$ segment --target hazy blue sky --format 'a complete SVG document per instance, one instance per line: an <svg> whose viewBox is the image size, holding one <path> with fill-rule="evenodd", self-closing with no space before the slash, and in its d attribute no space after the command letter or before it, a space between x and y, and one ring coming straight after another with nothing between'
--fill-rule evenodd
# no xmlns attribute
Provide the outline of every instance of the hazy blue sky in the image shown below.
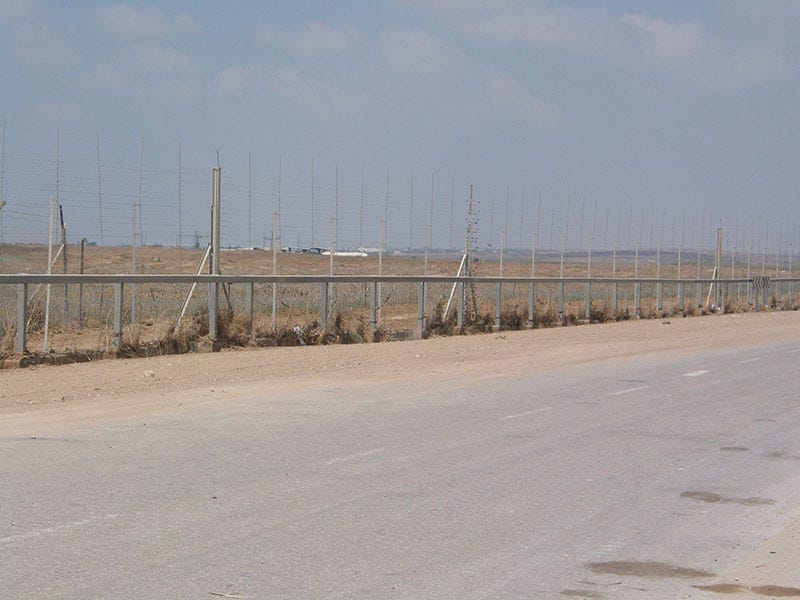
<svg viewBox="0 0 800 600"><path fill-rule="evenodd" d="M549 246L553 206L561 230L570 197L576 246L579 209L585 211L584 238L596 204L596 238L639 237L645 246L664 221L668 245L681 235L688 246L689 224L724 218L744 244L753 223L788 230L800 219L798 153L800 134L800 2L794 0L622 1L408 0L321 2L50 2L46 0L0 0L0 115L7 120L5 186L7 239L33 228L55 186L53 160L58 127L64 180L61 196L68 214L82 211L71 235L96 237L96 133L100 131L108 240L123 243L132 199L136 199L140 141L144 137L145 191L144 226L153 241L174 240L178 140L183 153L185 207L181 225L184 231L207 228L208 181L219 148L228 204L226 236L231 244L267 236L276 206L278 158L281 154L283 242L309 244L309 172L314 158L316 185L315 243L322 245L334 212L335 169L340 179L340 246L375 243L390 169L389 244L422 246L430 210L431 176L434 181L434 236L440 246L449 244L449 201L454 182L458 242L467 184L475 184L481 203L482 245L496 241L505 224L505 194L510 189L509 245L530 245L541 190L540 245ZM363 168L366 190L365 224L361 225L360 190ZM248 151L252 158L252 188L247 183ZM410 206L412 172L414 176L414 208Z"/></svg>

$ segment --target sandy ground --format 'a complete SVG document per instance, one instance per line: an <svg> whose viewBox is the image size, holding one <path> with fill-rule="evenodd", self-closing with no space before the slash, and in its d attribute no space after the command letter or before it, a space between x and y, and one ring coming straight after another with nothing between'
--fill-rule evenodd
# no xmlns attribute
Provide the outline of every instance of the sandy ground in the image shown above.
<svg viewBox="0 0 800 600"><path fill-rule="evenodd" d="M36 367L0 372L0 434L36 426L64 427L79 422L185 409L198 403L224 401L224 395L267 387L275 395L283 388L312 387L331 380L390 380L454 384L480 378L514 374L526 374L561 367L578 366L596 360L618 360L633 356L689 354L719 347L755 345L800 340L800 312L765 312L615 323L413 341L336 346L227 350L216 354L199 354L105 361L54 367Z"/></svg>

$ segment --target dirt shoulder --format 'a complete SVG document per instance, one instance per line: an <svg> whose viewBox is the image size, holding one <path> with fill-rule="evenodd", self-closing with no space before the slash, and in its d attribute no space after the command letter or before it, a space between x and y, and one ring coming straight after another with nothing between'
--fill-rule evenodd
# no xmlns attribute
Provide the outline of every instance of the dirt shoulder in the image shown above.
<svg viewBox="0 0 800 600"><path fill-rule="evenodd" d="M406 380L440 382L514 374L526 374L602 360L616 360L632 356L685 355L715 348L751 346L800 340L800 312L776 312L638 321L401 342L339 346L226 350L221 353L155 357L0 371L0 435L44 425L65 426L97 420L184 409L194 404L224 401L224 395L267 387L275 394L282 388L295 390L335 382Z"/></svg>

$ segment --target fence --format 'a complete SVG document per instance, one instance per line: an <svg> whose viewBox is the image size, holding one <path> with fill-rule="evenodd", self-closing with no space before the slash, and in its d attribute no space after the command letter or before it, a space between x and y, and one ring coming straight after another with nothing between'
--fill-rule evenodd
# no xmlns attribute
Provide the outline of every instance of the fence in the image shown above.
<svg viewBox="0 0 800 600"><path fill-rule="evenodd" d="M163 319L171 328L177 322L183 293L195 285L198 292L193 299L194 313L207 319L208 338L218 340L220 305L243 317L251 334L258 316L269 316L273 331L281 314L292 320L313 315L322 331L329 329L331 313L357 312L371 331L381 328L412 329L424 337L436 311L440 320L446 300L451 299L457 328L462 328L479 318L491 330L517 326L535 327L546 322L561 323L579 320L591 321L612 318L694 313L701 306L724 312L737 302L744 311L768 305L795 310L798 278L709 279L488 277L339 275L287 276L191 275L18 275L0 275L0 298L4 307L16 306L13 320L5 317L5 339L12 339L15 352L27 352L32 320L32 299L50 293L52 321L44 323L44 350L50 350L47 340L49 327L66 328L70 315L67 299L78 303L78 328L104 332L114 349L119 349L125 335L141 321L149 323L167 307L172 318ZM94 324L81 306L89 288L95 289L92 295L101 308ZM135 286L148 289L145 304L153 304L150 311L143 305L141 292L138 301L126 303L125 299L138 297L129 293ZM504 312L510 310L517 320L516 325L504 323ZM468 290L475 300L471 309ZM175 286L182 287L176 295Z"/></svg>

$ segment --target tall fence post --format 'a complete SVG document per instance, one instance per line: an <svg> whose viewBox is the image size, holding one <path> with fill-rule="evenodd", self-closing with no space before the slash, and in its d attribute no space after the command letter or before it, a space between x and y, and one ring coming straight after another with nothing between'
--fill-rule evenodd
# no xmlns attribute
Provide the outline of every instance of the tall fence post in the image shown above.
<svg viewBox="0 0 800 600"><path fill-rule="evenodd" d="M591 292L591 283L587 281L585 291L585 312L584 316L587 321L591 320L592 295Z"/></svg>
<svg viewBox="0 0 800 600"><path fill-rule="evenodd" d="M320 317L320 321L321 329L324 331L328 329L328 299L329 285L327 281L321 283L321 296Z"/></svg>
<svg viewBox="0 0 800 600"><path fill-rule="evenodd" d="M563 281L559 283L558 304L558 319L560 323L564 323L565 313L565 285Z"/></svg>
<svg viewBox="0 0 800 600"><path fill-rule="evenodd" d="M463 282L458 283L458 287L457 316L457 326L460 330L464 325L465 296L465 286Z"/></svg>
<svg viewBox="0 0 800 600"><path fill-rule="evenodd" d="M535 320L535 283L531 282L529 291L528 308L528 316L529 314L528 323L529 326L532 330L534 328Z"/></svg>
<svg viewBox="0 0 800 600"><path fill-rule="evenodd" d="M218 335L218 292L219 288L217 282L209 283L208 302L208 320L209 338L213 341L217 339Z"/></svg>
<svg viewBox="0 0 800 600"><path fill-rule="evenodd" d="M641 306L641 283L637 281L634 285L634 305L635 303L634 312L637 317L642 317Z"/></svg>
<svg viewBox="0 0 800 600"><path fill-rule="evenodd" d="M678 284L678 310L681 315L685 314L684 313L684 284L682 280Z"/></svg>
<svg viewBox="0 0 800 600"><path fill-rule="evenodd" d="M371 286L370 301L370 327L372 331L376 330L378 325L377 320L377 290L378 286L377 282L372 282Z"/></svg>
<svg viewBox="0 0 800 600"><path fill-rule="evenodd" d="M123 315L124 283L114 283L114 310L113 333L113 344L116 351L120 349L122 343L123 331L123 325L122 321Z"/></svg>
<svg viewBox="0 0 800 600"><path fill-rule="evenodd" d="M27 284L20 282L17 286L17 315L16 338L16 352L22 354L27 352L27 335L28 305Z"/></svg>
<svg viewBox="0 0 800 600"><path fill-rule="evenodd" d="M418 286L418 327L420 335L420 339L424 337L425 327L425 310L426 312L425 302L426 282L420 282Z"/></svg>
<svg viewBox="0 0 800 600"><path fill-rule="evenodd" d="M659 281L656 285L657 287L656 291L657 299L657 311L663 311L663 283Z"/></svg>
<svg viewBox="0 0 800 600"><path fill-rule="evenodd" d="M502 301L502 283L497 283L496 286L495 313L495 327L496 331L501 331L501 323Z"/></svg>
<svg viewBox="0 0 800 600"><path fill-rule="evenodd" d="M249 281L246 285L246 296L245 300L246 304L245 308L248 320L248 333L252 336L254 332L254 283Z"/></svg>
<svg viewBox="0 0 800 600"><path fill-rule="evenodd" d="M702 307L703 302L702 301L702 284L699 282L697 282L695 288L696 286L696 306L698 309Z"/></svg>
<svg viewBox="0 0 800 600"><path fill-rule="evenodd" d="M618 282L615 281L612 285L612 311L615 317L618 310L618 290L619 292Z"/></svg>
<svg viewBox="0 0 800 600"><path fill-rule="evenodd" d="M719 304L721 313L724 314L726 310L726 297L727 287L726 283L722 282L719 284L720 288L720 302Z"/></svg>

